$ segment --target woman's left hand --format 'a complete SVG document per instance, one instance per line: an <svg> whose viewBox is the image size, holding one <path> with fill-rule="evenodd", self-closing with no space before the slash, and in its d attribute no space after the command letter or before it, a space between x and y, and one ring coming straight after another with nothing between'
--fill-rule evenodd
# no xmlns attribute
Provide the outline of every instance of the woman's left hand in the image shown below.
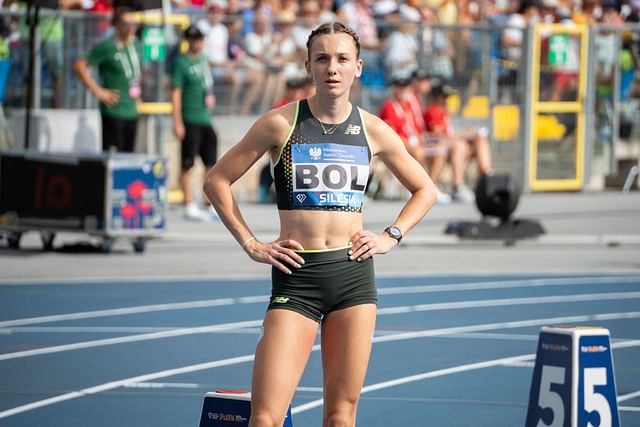
<svg viewBox="0 0 640 427"><path fill-rule="evenodd" d="M383 254L388 252L399 243L396 240L385 233L377 234L367 230L361 230L352 236L351 240L352 246L350 252L350 259L360 261L366 260L376 254Z"/></svg>

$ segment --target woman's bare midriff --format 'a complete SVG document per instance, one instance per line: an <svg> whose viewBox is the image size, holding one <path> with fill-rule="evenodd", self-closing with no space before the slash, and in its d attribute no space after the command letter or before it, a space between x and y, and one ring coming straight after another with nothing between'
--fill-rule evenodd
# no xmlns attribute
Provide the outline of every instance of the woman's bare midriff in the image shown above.
<svg viewBox="0 0 640 427"><path fill-rule="evenodd" d="M351 212L300 210L293 210L289 211L279 210L281 228L280 239L292 239L298 242L307 250L318 250L338 248L348 246L352 236L362 229L362 214Z"/></svg>

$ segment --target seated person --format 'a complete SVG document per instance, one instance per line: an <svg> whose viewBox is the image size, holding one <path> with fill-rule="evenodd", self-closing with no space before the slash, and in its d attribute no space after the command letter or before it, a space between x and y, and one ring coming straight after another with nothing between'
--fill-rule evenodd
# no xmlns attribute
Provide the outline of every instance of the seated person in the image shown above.
<svg viewBox="0 0 640 427"><path fill-rule="evenodd" d="M448 156L452 167L453 177L452 199L467 202L473 202L474 194L465 184L465 171L470 157L476 157L480 174L493 174L490 147L486 128L473 128L460 132L456 132L448 112L446 102L448 96L456 92L444 82L438 82L431 88L431 96L432 102L428 106L424 114L424 121L432 143L441 144L448 148ZM432 157L432 164L429 169L432 180L437 183L444 159L440 154Z"/></svg>

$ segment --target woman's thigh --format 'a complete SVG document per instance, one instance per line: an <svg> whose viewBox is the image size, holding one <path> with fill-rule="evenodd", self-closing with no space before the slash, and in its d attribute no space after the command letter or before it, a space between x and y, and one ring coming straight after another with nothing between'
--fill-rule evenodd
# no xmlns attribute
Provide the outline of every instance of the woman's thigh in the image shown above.
<svg viewBox="0 0 640 427"><path fill-rule="evenodd" d="M322 353L324 376L324 387L325 411L330 413L335 410L342 410L342 405L356 405L364 380L371 350L373 332L375 327L376 309L376 304L360 304L341 310L331 312L323 319L322 328Z"/></svg>
<svg viewBox="0 0 640 427"><path fill-rule="evenodd" d="M305 367L312 349L317 333L318 323L294 311L282 309L272 309L267 312L264 321L264 333L257 347L253 370L252 391L252 413L261 412L266 412L273 415L281 413L283 418Z"/></svg>

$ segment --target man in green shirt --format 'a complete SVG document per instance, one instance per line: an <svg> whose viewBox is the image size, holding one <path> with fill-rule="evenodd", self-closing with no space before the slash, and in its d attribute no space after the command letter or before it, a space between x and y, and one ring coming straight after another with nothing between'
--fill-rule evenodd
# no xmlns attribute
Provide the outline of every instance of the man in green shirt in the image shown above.
<svg viewBox="0 0 640 427"><path fill-rule="evenodd" d="M134 152L138 115L137 105L141 97L141 75L140 46L135 37L137 26L133 21L132 11L127 8L120 8L114 12L113 21L115 37L104 40L93 48L86 58L79 58L74 65L74 71L87 89L99 99L102 122L102 147L103 151L113 150L127 152ZM93 79L89 71L89 66L97 67L102 83L101 85Z"/></svg>
<svg viewBox="0 0 640 427"><path fill-rule="evenodd" d="M202 212L193 201L194 184L192 174L196 154L200 157L205 167L205 176L216 161L217 153L217 136L211 124L211 110L215 104L215 98L213 94L213 80L208 63L202 52L204 45L204 35L195 25L191 25L185 31L184 36L188 44L187 52L176 57L171 68L171 99L173 110L173 126L174 134L181 143L181 165L180 184L184 199L185 209L185 218L201 220L211 216L216 217L215 212L209 207L209 212Z"/></svg>

